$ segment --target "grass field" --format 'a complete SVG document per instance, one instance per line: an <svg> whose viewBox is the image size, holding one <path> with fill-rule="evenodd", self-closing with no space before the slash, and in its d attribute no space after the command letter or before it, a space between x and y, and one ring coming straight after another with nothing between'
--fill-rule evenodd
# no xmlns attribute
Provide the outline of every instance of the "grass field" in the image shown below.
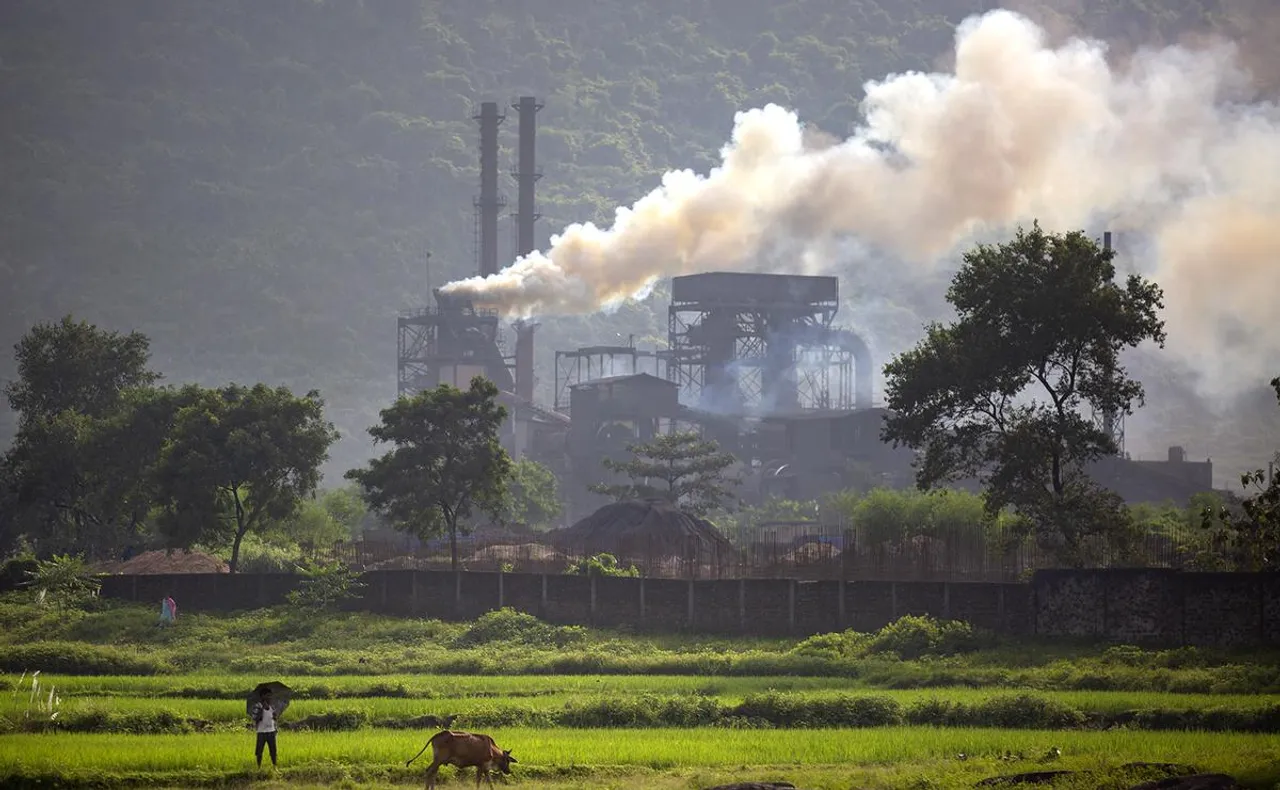
<svg viewBox="0 0 1280 790"><path fill-rule="evenodd" d="M828 774L829 786L847 786L861 776L930 776L954 787L994 773L1026 770L1115 768L1134 761L1185 763L1206 770L1226 771L1260 786L1280 780L1280 740L1273 737L1237 734L1173 733L1072 733L1020 730L884 728L857 732L843 730L690 732L683 729L593 730L496 729L490 734L517 757L520 776L526 781L703 769L713 773L742 772L746 767L781 778L806 770ZM203 783L252 771L252 737L246 734L117 737L100 735L0 736L0 776L57 777L69 783L109 782L115 776ZM416 781L423 767L405 768L403 763L421 748L423 735L375 731L354 738L330 733L281 734L282 776L298 780ZM1056 747L1062 755L1047 762L1042 758Z"/></svg>
<svg viewBox="0 0 1280 790"><path fill-rule="evenodd" d="M414 717L457 714L466 726L614 724L643 725L628 708L628 701L674 711L649 724L669 724L674 716L702 718L748 705L769 724L782 727L797 719L837 716L840 723L868 726L905 722L943 725L936 708L978 711L966 723L983 723L982 711L1003 710L1002 717L989 714L991 727L1007 723L1011 709L1024 708L1023 717L1061 709L1082 712L1079 728L1103 726L1119 715L1158 711L1172 717L1218 711L1219 722L1201 728L1280 731L1280 695L1183 695L1160 692L1021 692L987 689L856 690L838 679L760 677L693 682L689 677L537 677L531 689L514 682L525 678L474 678L451 689L445 681L422 678L422 696L371 695L335 698L297 682L299 694L286 713L289 722L329 716L341 719L319 725L335 730L368 726L401 726ZM243 695L257 680L243 677L184 678L180 695L167 695L155 684L129 683L136 678L109 679L41 676L39 686L60 696L59 721L44 723L49 727L113 729L127 730L160 731L167 725L181 729L183 719L227 727L242 727L245 719ZM31 705L31 693L17 688L20 678L6 678L14 688L0 698L0 719L18 722ZM859 702L883 704L871 717L856 710ZM1138 722L1136 726L1152 729L1172 726ZM97 694L104 687L113 689L110 695Z"/></svg>
<svg viewBox="0 0 1280 790"><path fill-rule="evenodd" d="M261 788L396 786L421 782L425 763L403 766L433 731L415 717L460 714L457 726L491 733L520 760L509 782L546 790L585 786L694 790L721 782L781 778L805 788L932 790L969 787L984 777L1034 770L1086 770L1063 786L1125 789L1150 775L1122 768L1128 763L1174 763L1230 773L1254 788L1270 788L1280 781L1280 659L1274 651L1167 650L1004 641L907 619L874 634L835 633L804 640L742 640L628 634L549 625L514 613L495 613L468 624L357 615L303 616L279 610L185 618L176 629L157 630L151 610L113 604L59 618L16 595L0 598L0 786L185 787L252 784ZM255 769L242 695L267 678L285 680L296 692L282 723L309 726L280 733L282 764L276 772Z"/></svg>

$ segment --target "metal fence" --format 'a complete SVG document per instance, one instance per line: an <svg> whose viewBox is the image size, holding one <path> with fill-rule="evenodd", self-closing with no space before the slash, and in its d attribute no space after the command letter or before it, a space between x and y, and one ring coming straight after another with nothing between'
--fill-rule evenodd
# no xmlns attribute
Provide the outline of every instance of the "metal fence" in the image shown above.
<svg viewBox="0 0 1280 790"><path fill-rule="evenodd" d="M672 540L654 536L626 536L609 544L557 544L551 535L535 533L504 537L459 537L459 564L465 570L563 574L572 564L604 552L614 555L621 567L635 567L642 576L661 578L775 578L876 580L1018 581L1037 568L1062 567L1057 553L1026 539L999 530L938 532L891 541L872 542L858 530L839 525L792 523L762 526L733 535L729 541L718 543L692 537ZM1087 567L1148 567L1220 569L1224 552L1207 540L1203 532L1190 526L1141 535L1120 546L1097 541L1083 548ZM449 540L418 541L406 538L361 541L336 545L328 555L360 569L450 569Z"/></svg>

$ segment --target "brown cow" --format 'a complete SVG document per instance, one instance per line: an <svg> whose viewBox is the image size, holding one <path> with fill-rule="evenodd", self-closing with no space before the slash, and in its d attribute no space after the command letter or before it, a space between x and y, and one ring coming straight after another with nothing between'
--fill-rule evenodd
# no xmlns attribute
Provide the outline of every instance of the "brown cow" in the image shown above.
<svg viewBox="0 0 1280 790"><path fill-rule="evenodd" d="M495 766L504 774L511 774L510 765L517 762L509 750L500 749L491 736L460 731L444 730L431 737L416 756L405 763L407 768L430 746L433 750L433 760L426 772L426 789L433 790L440 766L448 764L458 768L477 767L476 787L479 788L481 777L492 787L490 772Z"/></svg>

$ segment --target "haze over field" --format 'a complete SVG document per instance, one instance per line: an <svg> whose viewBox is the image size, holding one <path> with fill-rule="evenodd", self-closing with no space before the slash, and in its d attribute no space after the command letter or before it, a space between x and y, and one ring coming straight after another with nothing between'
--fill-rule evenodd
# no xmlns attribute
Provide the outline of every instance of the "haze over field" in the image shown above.
<svg viewBox="0 0 1280 790"><path fill-rule="evenodd" d="M1148 387L1148 406L1130 421L1127 446L1136 456L1157 457L1178 443L1194 458L1212 456L1220 483L1265 460L1280 440L1280 417L1264 384L1280 367L1267 309L1275 297L1275 101L1280 83L1280 7L1270 0L1008 0L1021 19L985 0L791 0L694 0L678 8L650 2L499 2L264 3L248 0L201 4L8 0L0 9L0 345L10 348L32 324L71 313L111 329L138 329L153 338L154 364L170 382L264 382L320 391L343 436L325 470L330 483L371 454L365 431L395 394L395 313L428 301L427 252L434 286L474 275L472 199L478 189L476 106L532 94L547 104L538 119L538 240L550 272L515 312L584 314L545 318L537 336L538 398L552 401L555 350L635 339L648 347L666 338L666 285L607 314L593 307L640 290L653 276L735 258L762 270L830 270L841 276L842 321L868 336L878 365L919 338L922 321L945 316L941 297L958 252L974 237L1026 217L1116 231L1122 261L1157 276L1168 292L1171 352L1133 355L1132 368ZM662 185L629 223L634 229L679 217L684 235L611 232L616 214ZM501 128L503 188L514 204L515 118ZM631 262L625 282L609 281L602 263ZM738 141L726 169L712 177L726 142ZM13 429L13 417L0 406L0 445ZM572 272L595 273L549 296L546 283L572 283ZM500 250L511 261L509 219L502 219ZM0 353L0 380L14 377L13 357ZM769 190L736 190L743 180L768 180Z"/></svg>

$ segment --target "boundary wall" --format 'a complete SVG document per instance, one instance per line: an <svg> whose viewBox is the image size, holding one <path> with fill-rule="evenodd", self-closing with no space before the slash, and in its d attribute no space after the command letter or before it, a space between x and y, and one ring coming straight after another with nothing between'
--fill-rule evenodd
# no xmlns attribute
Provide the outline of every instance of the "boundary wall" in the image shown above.
<svg viewBox="0 0 1280 790"><path fill-rule="evenodd" d="M906 614L967 621L973 626L1005 634L1121 642L1218 646L1280 644L1280 574L1194 573L1160 569L1037 571L1029 583L764 579L700 580L595 577L546 574L396 570L367 572L361 577L366 586L354 608L407 616L465 620L506 605L555 623L766 636L801 636L846 629L871 632ZM241 610L284 603L302 577L288 574L104 575L101 596L147 603L171 594L185 610Z"/></svg>

